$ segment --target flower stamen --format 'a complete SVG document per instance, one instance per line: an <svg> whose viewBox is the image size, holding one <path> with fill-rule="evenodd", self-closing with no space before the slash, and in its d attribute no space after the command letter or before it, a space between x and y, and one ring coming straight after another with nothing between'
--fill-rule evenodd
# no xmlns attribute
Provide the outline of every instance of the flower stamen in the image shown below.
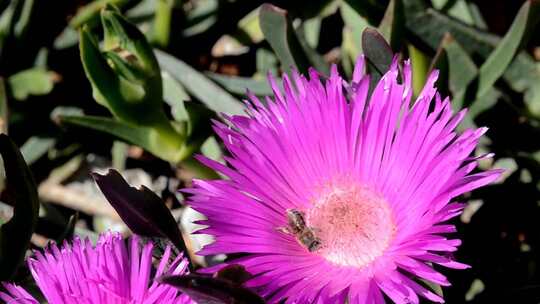
<svg viewBox="0 0 540 304"><path fill-rule="evenodd" d="M333 186L319 196L311 209L307 211L307 223L321 240L321 246L316 252L335 264L345 266L362 267L381 256L393 237L395 230L395 226L390 208L384 198L365 187L352 186L343 187Z"/></svg>

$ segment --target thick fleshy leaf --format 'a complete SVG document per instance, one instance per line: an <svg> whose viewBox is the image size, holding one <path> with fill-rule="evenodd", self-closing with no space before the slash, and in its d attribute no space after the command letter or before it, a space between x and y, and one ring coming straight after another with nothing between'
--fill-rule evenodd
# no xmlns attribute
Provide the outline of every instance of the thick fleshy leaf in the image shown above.
<svg viewBox="0 0 540 304"><path fill-rule="evenodd" d="M199 72L188 65L184 62L158 49L154 50L159 63L163 70L167 71L173 78L180 82L190 95L194 96L203 103L210 109L218 113L222 113L238 115L243 114L244 108L242 104L223 89Z"/></svg>
<svg viewBox="0 0 540 304"><path fill-rule="evenodd" d="M454 38L463 48L466 53L470 54L474 54L487 59L502 40L497 36L477 28L468 26L434 9L428 9L425 1L419 0L403 0L405 10L407 30L417 38L428 46L435 50L446 33L450 33ZM525 95L525 102L532 113L540 116L540 90L538 84L540 81L540 73L533 58L526 51L521 51L510 64L504 72L503 78L509 85L513 89ZM539 1L527 1L536 6ZM474 95L470 99L474 99Z"/></svg>
<svg viewBox="0 0 540 304"><path fill-rule="evenodd" d="M263 4L260 9L260 13L259 17L260 27L266 39L280 60L284 70L290 73L290 69L293 67L297 69L301 72L307 72L310 65L309 59L304 52L300 42L289 17L287 11L270 4Z"/></svg>
<svg viewBox="0 0 540 304"><path fill-rule="evenodd" d="M15 37L20 38L26 33L30 25L31 21L31 17L35 10L35 0L24 0L19 15L14 27L14 33Z"/></svg>
<svg viewBox="0 0 540 304"><path fill-rule="evenodd" d="M31 68L33 69L24 70L13 75L8 78L9 87L14 98L18 100L23 100L27 99L29 95L45 95L51 92L54 86L54 80L55 78L54 73L41 68Z"/></svg>
<svg viewBox="0 0 540 304"><path fill-rule="evenodd" d="M184 37L189 37L197 35L203 33L212 27L217 21L217 16L219 12L219 4L217 0L207 0L203 1L197 1L192 10L186 11L186 21L184 29L182 33Z"/></svg>
<svg viewBox="0 0 540 304"><path fill-rule="evenodd" d="M73 28L78 28L88 23L97 23L99 17L100 11L108 5L113 5L121 7L127 4L131 0L98 0L94 1L79 9L77 13L70 21L70 26Z"/></svg>
<svg viewBox="0 0 540 304"><path fill-rule="evenodd" d="M462 108L466 100L475 100L474 95L478 85L474 82L477 78L479 71L474 62L465 51L461 45L448 33L444 38L440 47L448 63L448 83L450 91L453 93L453 105L454 109L458 110ZM468 114L465 120L465 124L470 125L475 116L494 105L501 95L497 89L490 87L487 92L474 102L468 105Z"/></svg>
<svg viewBox="0 0 540 304"><path fill-rule="evenodd" d="M261 30L259 23L259 7L240 19L237 25L238 29L244 33L244 35L248 35L250 39L253 43L257 43L261 42L264 38L264 36Z"/></svg>
<svg viewBox="0 0 540 304"><path fill-rule="evenodd" d="M174 130L168 121L162 107L163 103L163 96L160 69L151 47L137 27L126 20L113 8L108 8L101 11L101 19L104 32L103 52L86 27L82 29L80 37L80 55L86 75L92 86L94 98L99 103L106 107L120 120L134 124L150 126L159 126L162 133L167 132L174 136Z"/></svg>
<svg viewBox="0 0 540 304"><path fill-rule="evenodd" d="M269 73L276 75L278 74L278 67L279 63L277 58L273 52L264 48L259 48L256 52L256 65L259 76L264 77Z"/></svg>
<svg viewBox="0 0 540 304"><path fill-rule="evenodd" d="M454 39L449 33L443 40L442 46L444 49L447 55L449 66L449 89L456 95L462 94L462 93L478 74L478 69L473 61L466 52L459 42ZM458 103L457 107L462 105L464 101L454 98L453 103Z"/></svg>
<svg viewBox="0 0 540 304"><path fill-rule="evenodd" d="M402 0L391 0L388 5L383 18L378 28L381 33L390 44L391 48L396 52L400 50L401 46L401 40L403 39L404 31L404 16L403 5Z"/></svg>
<svg viewBox="0 0 540 304"><path fill-rule="evenodd" d="M514 20L511 27L495 49L481 66L479 70L479 80L476 97L477 102L492 87L495 82L504 72L518 51L520 47L524 45L532 33L533 29L540 21L540 1L526 1L522 6Z"/></svg>
<svg viewBox="0 0 540 304"><path fill-rule="evenodd" d="M142 236L167 238L181 251L188 252L182 237L179 227L169 210L161 199L153 192L144 186L139 189L130 186L116 170L110 169L107 174L103 175L92 173L93 178L108 201L112 205L129 228L135 233Z"/></svg>
<svg viewBox="0 0 540 304"><path fill-rule="evenodd" d="M435 69L439 71L439 76L436 83L439 92L444 96L448 96L450 95L448 83L449 81L449 64L446 50L445 48L448 43L454 39L448 33L441 42L441 43L437 49L435 54L432 59L429 66L428 73L432 73Z"/></svg>
<svg viewBox="0 0 540 304"><path fill-rule="evenodd" d="M89 128L110 134L131 143L139 146L151 153L165 160L176 163L182 160L191 154L198 147L185 143L182 146L167 138L162 138L163 134L153 128L133 125L109 118L93 116L70 115L60 116L56 118L62 123Z"/></svg>
<svg viewBox="0 0 540 304"><path fill-rule="evenodd" d="M106 129L86 120L86 125L114 134L143 147L157 156L171 162L177 162L190 155L194 147L184 146L185 134L181 134L176 130L168 119L163 108L163 93L160 67L151 47L142 33L137 27L129 22L112 6L107 6L101 12L101 18L104 35L103 52L87 28L82 28L80 36L80 50L81 58L86 75L92 86L93 95L96 101L109 109L119 122L120 130ZM134 139L127 135L134 134Z"/></svg>
<svg viewBox="0 0 540 304"><path fill-rule="evenodd" d="M46 154L56 143L56 139L49 137L43 137L33 136L28 139L22 146L20 150L27 164L30 165Z"/></svg>
<svg viewBox="0 0 540 304"><path fill-rule="evenodd" d="M193 274L187 274L189 275L171 276L165 276L159 279L163 283L171 285L177 288L187 295L198 304L252 304L265 303L265 301L255 293L248 289L235 284L228 280Z"/></svg>
<svg viewBox="0 0 540 304"><path fill-rule="evenodd" d="M419 95L424 86L428 76L429 66L429 58L420 50L413 45L408 43L408 49L411 62L412 69L413 91L415 96Z"/></svg>
<svg viewBox="0 0 540 304"><path fill-rule="evenodd" d="M266 81L259 80L251 78L236 76L228 76L220 74L209 72L205 74L211 79L215 81L229 91L229 92L240 95L245 95L248 90L252 93L258 96L268 96L273 93L271 88Z"/></svg>
<svg viewBox="0 0 540 304"><path fill-rule="evenodd" d="M167 72L162 72L163 90L163 96L164 100L171 108L171 114L175 121L180 122L184 122L190 119L189 118L184 102L189 101L190 97L189 96L182 85Z"/></svg>
<svg viewBox="0 0 540 304"><path fill-rule="evenodd" d="M361 50L362 40L362 33L369 25L368 21L350 6L347 2L343 2L340 6L340 13L344 22L344 26L342 34L342 48L343 54L342 58L344 70L346 71L349 76L352 75L354 63L363 50Z"/></svg>
<svg viewBox="0 0 540 304"><path fill-rule="evenodd" d="M157 45L161 47L165 47L169 44L171 28L172 15L174 7L174 1L166 0L158 0L156 3L154 20L152 36L152 42Z"/></svg>
<svg viewBox="0 0 540 304"><path fill-rule="evenodd" d="M0 227L0 280L7 280L14 274L19 266L23 261L36 225L39 208L39 201L36 186L30 170L26 164L22 155L11 139L6 134L0 134L0 153L2 157L6 174L6 185L7 197L11 200L14 207L13 216L10 221Z"/></svg>
<svg viewBox="0 0 540 304"><path fill-rule="evenodd" d="M381 21L384 15L386 7L386 2L369 0L369 1L346 0L342 2L347 4L359 14L364 17L367 18L370 24L376 24Z"/></svg>

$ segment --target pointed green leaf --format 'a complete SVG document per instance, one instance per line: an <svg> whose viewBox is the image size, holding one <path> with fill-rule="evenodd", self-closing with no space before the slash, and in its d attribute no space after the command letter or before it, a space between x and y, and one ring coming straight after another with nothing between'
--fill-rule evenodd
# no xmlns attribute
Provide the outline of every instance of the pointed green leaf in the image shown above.
<svg viewBox="0 0 540 304"><path fill-rule="evenodd" d="M236 76L230 76L209 72L206 73L206 75L211 79L215 81L229 91L229 92L240 95L245 96L247 90L258 96L269 96L273 94L272 89L266 81L251 78ZM278 84L281 81L277 80Z"/></svg>
<svg viewBox="0 0 540 304"><path fill-rule="evenodd" d="M19 266L23 261L36 225L39 208L39 201L36 186L30 170L26 164L22 155L11 139L6 134L0 134L0 153L2 157L6 174L6 189L8 198L11 199L14 206L13 216L10 221L0 227L0 281L8 280L16 271Z"/></svg>
<svg viewBox="0 0 540 304"><path fill-rule="evenodd" d="M414 96L418 96L423 88L425 84L428 75L429 69L429 58L421 51L415 47L411 44L408 44L408 49L411 62L413 88Z"/></svg>
<svg viewBox="0 0 540 304"><path fill-rule="evenodd" d="M237 115L243 114L244 110L244 106L238 100L233 97L223 89L196 70L184 62L162 51L155 49L155 53L162 69L166 71L175 79L180 82L187 91L203 103L210 109L218 113L223 113Z"/></svg>
<svg viewBox="0 0 540 304"><path fill-rule="evenodd" d="M172 78L168 72L162 72L163 88L164 99L167 104L171 107L171 114L176 122L185 122L189 120L189 116L185 107L184 102L191 100L184 88L176 79Z"/></svg>
<svg viewBox="0 0 540 304"><path fill-rule="evenodd" d="M350 5L345 2L343 2L340 7L341 16L345 24L342 31L342 45L341 47L343 52L342 61L343 68L348 76L351 76L354 68L354 64L358 57L362 52L361 48L362 42L362 34L369 24L367 20L356 12Z"/></svg>
<svg viewBox="0 0 540 304"><path fill-rule="evenodd" d="M260 27L259 22L259 7L245 16L238 22L237 26L239 30L248 35L253 43L258 43L264 39L264 36Z"/></svg>
<svg viewBox="0 0 540 304"><path fill-rule="evenodd" d="M361 16L367 19L371 25L377 24L383 17L386 8L386 4L389 1L367 0L362 1L354 0L345 0L341 3L345 4L345 3L349 6Z"/></svg>
<svg viewBox="0 0 540 304"><path fill-rule="evenodd" d="M113 5L121 7L127 4L131 0L96 0L79 9L77 13L70 21L70 26L73 28L77 28L81 27L87 23L92 22L97 24L100 11L108 5Z"/></svg>
<svg viewBox="0 0 540 304"><path fill-rule="evenodd" d="M134 59L126 58L135 67L140 67L145 73L146 79L153 81L149 85L156 85L160 80L160 73L159 66L153 52L152 48L141 31L133 24L127 21L120 13L113 9L106 9L101 12L102 25L104 30L104 49L107 51L115 50L119 48Z"/></svg>
<svg viewBox="0 0 540 304"><path fill-rule="evenodd" d="M517 52L519 51L520 47L524 45L532 33L533 29L540 20L540 1L534 0L529 0L523 4L513 22L511 27L495 49L481 66L479 72L479 79L478 90L476 96L477 100L481 98L492 86L495 82L505 71Z"/></svg>
<svg viewBox="0 0 540 304"><path fill-rule="evenodd" d="M468 26L433 9L427 8L424 1L420 0L402 0L404 4L406 16L406 25L407 29L415 38L429 46L433 49L436 49L446 33L450 33L460 44L467 54L474 54L484 58L488 57L501 41L499 37L474 27ZM537 84L540 82L540 69L536 68L536 64L533 58L525 51L521 51L510 64L505 71L503 77L510 87L520 93L524 93L529 110L533 108L540 109L540 107L534 102L540 102L540 91ZM538 0L530 1L531 7L537 6ZM474 92L470 98L474 99Z"/></svg>
<svg viewBox="0 0 540 304"><path fill-rule="evenodd" d="M172 15L173 10L175 1L171 0L157 0L154 19L152 38L152 42L157 45L161 47L165 47L169 44L171 27Z"/></svg>
<svg viewBox="0 0 540 304"><path fill-rule="evenodd" d="M473 61L466 52L459 42L457 42L450 34L443 40L443 44L442 46L447 54L449 67L449 87L452 92L457 95L464 91L471 82L478 75L478 69ZM456 99L454 102L458 102Z"/></svg>
<svg viewBox="0 0 540 304"><path fill-rule="evenodd" d="M86 116L72 115L70 116L59 116L58 119L62 123L89 128L110 134L131 143L139 146L151 153L165 160L176 163L189 156L198 147L193 145L182 145L182 138L170 139L164 136L160 131L153 128L137 125L133 125L108 118L92 116Z"/></svg>
<svg viewBox="0 0 540 304"><path fill-rule="evenodd" d="M115 117L122 121L135 125L141 125L159 129L161 137L168 137L172 142L175 138L181 138L181 135L177 134L168 120L163 108L163 97L161 75L160 69L151 47L144 36L135 25L131 24L112 7L107 6L101 13L101 18L104 34L103 53L87 28L83 28L80 33L80 54L85 72L92 86L94 98L99 103L107 107Z"/></svg>
<svg viewBox="0 0 540 304"><path fill-rule="evenodd" d="M379 30L383 36L389 43L391 47L395 52L401 49L401 41L403 37L404 33L404 16L403 5L402 0L391 0L389 3L383 18L379 26Z"/></svg>
<svg viewBox="0 0 540 304"><path fill-rule="evenodd" d="M442 96L449 96L450 94L448 85L449 81L449 65L446 51L444 46L448 43L446 35L441 43L431 61L429 66L428 73L429 74L435 70L439 70L439 76L436 83L436 87L437 87ZM448 39L452 38L448 34Z"/></svg>

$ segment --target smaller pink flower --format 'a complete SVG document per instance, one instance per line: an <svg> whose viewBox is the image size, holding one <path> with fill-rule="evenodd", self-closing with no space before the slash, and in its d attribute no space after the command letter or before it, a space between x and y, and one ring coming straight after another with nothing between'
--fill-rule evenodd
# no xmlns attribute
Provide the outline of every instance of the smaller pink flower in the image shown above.
<svg viewBox="0 0 540 304"><path fill-rule="evenodd" d="M187 273L188 261L180 255L169 264L172 252L171 248L167 247L153 276L152 272L152 250L154 246L151 242L145 244L141 249L138 236L131 237L128 246L119 234L108 233L101 235L95 247L89 240L74 239L71 244L66 242L60 249L57 245L52 245L43 252L37 252L34 257L28 260L28 265L38 286L49 304L97 304L128 303L132 304L145 303L175 304L192 303L190 299L171 286L158 283L153 279L165 274L177 275ZM8 303L37 304L40 303L21 287L11 283L3 283L7 293L0 292L0 299Z"/></svg>

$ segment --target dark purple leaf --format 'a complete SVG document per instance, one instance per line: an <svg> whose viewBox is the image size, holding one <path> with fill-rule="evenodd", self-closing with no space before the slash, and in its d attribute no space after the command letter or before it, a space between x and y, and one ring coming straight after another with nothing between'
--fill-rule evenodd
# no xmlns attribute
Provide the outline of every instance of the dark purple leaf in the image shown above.
<svg viewBox="0 0 540 304"><path fill-rule="evenodd" d="M231 264L221 269L213 275L214 277L220 279L229 281L234 284L240 285L249 280L253 276L248 272L247 272L244 266L237 264Z"/></svg>
<svg viewBox="0 0 540 304"><path fill-rule="evenodd" d="M194 301L199 304L261 304L266 303L262 298L252 291L246 288L227 280L194 274L187 274L189 275L165 276L159 278L160 282L174 286L190 297Z"/></svg>
<svg viewBox="0 0 540 304"><path fill-rule="evenodd" d="M13 276L19 266L23 261L36 225L39 208L39 201L36 186L30 170L26 164L22 155L17 147L9 137L4 134L0 134L0 153L2 157L6 175L6 188L2 199L11 202L14 207L13 216L10 221L1 226L0 231L0 281L6 280Z"/></svg>
<svg viewBox="0 0 540 304"><path fill-rule="evenodd" d="M392 62L393 54L391 47L382 35L376 30L372 28L366 28L362 34L362 47L368 66L371 77L371 84L376 85L384 73L388 71Z"/></svg>
<svg viewBox="0 0 540 304"><path fill-rule="evenodd" d="M102 175L95 173L91 174L106 198L118 213L127 226L136 234L149 237L158 237L167 238L181 251L188 252L182 238L180 230L170 211L163 202L160 197L144 186L139 189L130 186L116 170L110 169L106 175Z"/></svg>

